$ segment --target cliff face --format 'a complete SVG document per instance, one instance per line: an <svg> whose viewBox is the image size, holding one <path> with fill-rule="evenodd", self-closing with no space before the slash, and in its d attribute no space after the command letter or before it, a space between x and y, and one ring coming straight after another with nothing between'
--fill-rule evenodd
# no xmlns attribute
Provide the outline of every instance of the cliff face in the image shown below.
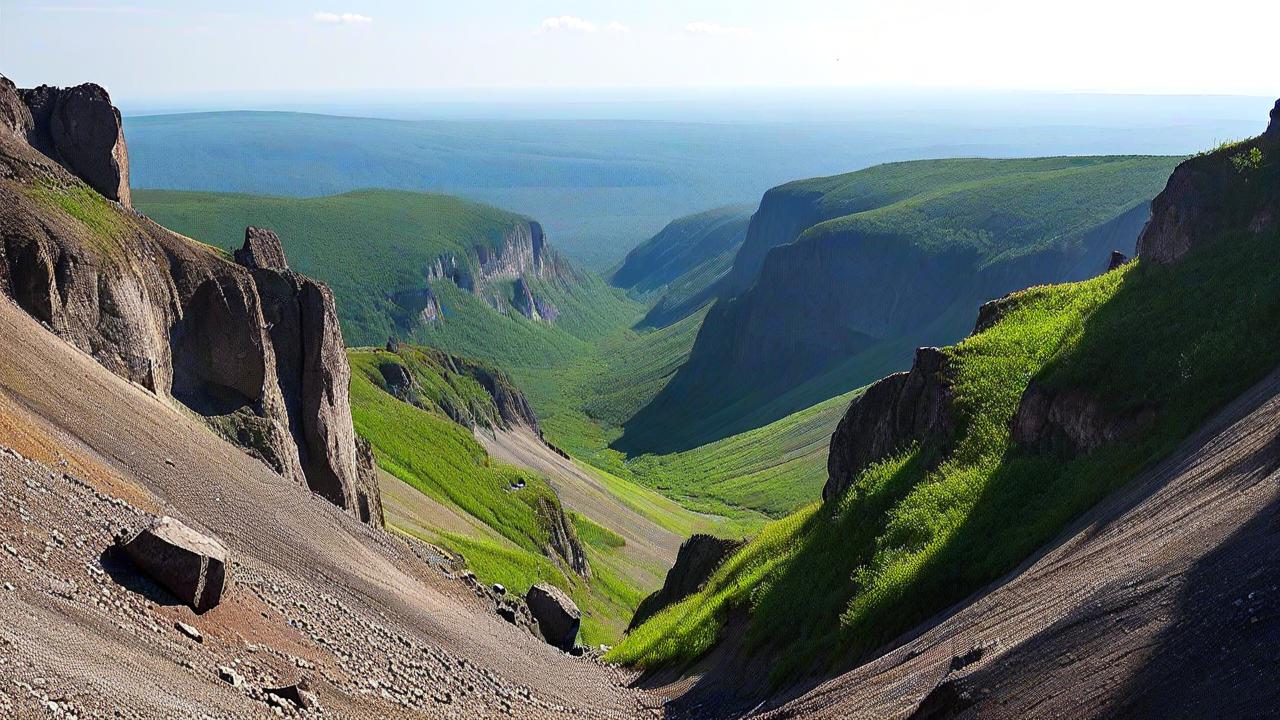
<svg viewBox="0 0 1280 720"><path fill-rule="evenodd" d="M752 418L752 425L727 429L744 431L868 382L908 363L914 347L953 343L972 329L972 309L986 301L1035 284L1083 279L1105 272L1111 251L1130 253L1150 211L1141 195L1164 180L1174 161L1139 159L1123 171L1107 167L1107 159L1078 167L1058 158L1041 161L984 162L974 167L966 161L916 164L926 192L900 201L897 192L841 189L848 197L839 201L788 185L770 192L757 212L727 283L745 288L731 297L721 297L706 317L688 359L654 401L631 420L616 447L627 452L669 452L718 439L729 414L744 416L758 408L765 414ZM880 200L883 194L894 202L797 230L814 219ZM985 180L939 183L937 175L989 173ZM909 164L891 169L895 183L907 184ZM741 272L758 267L750 282L741 281ZM816 187L832 186L834 179L818 179Z"/></svg>
<svg viewBox="0 0 1280 720"><path fill-rule="evenodd" d="M823 489L823 500L840 497L861 470L914 442L929 443L939 446L948 442L956 430L952 416L952 390L947 357L939 348L926 347L917 349L915 360L910 371L891 375L873 384L861 395L854 399L831 438L828 466L829 478Z"/></svg>
<svg viewBox="0 0 1280 720"><path fill-rule="evenodd" d="M1252 140L1223 147L1212 153L1193 158L1179 165L1170 178L1166 187L1154 200L1152 218L1137 242L1137 253L1143 260L1163 264L1175 262L1193 249L1223 236L1225 230L1260 234L1274 229L1280 222L1280 196L1275 191L1280 168L1274 161L1280 150L1280 105L1277 105L1265 134Z"/></svg>
<svg viewBox="0 0 1280 720"><path fill-rule="evenodd" d="M30 111L31 125L25 137L33 147L59 163L109 200L117 201L128 208L130 204L128 158L120 115L104 89L94 84L84 84L70 88L57 88L43 85L36 88L19 90L19 97Z"/></svg>
<svg viewBox="0 0 1280 720"><path fill-rule="evenodd" d="M210 426L289 477L352 513L378 505L376 484L361 478L347 392L349 373L332 296L327 287L288 270L275 235L250 228L237 265L212 249L173 233L112 203L69 169L82 169L93 180L103 168L117 167L123 188L114 195L127 201L127 163L123 142L103 141L119 133L118 115L102 88L83 86L68 91L42 87L29 93L37 135L44 121L52 140L59 161L40 152L20 126L0 134L0 290L53 331L119 375L159 395L172 397L207 420ZM15 108L13 84L0 84L0 108ZM70 146L58 138L80 139Z"/></svg>
<svg viewBox="0 0 1280 720"><path fill-rule="evenodd" d="M477 427L493 430L526 427L540 435L541 431L535 414L522 392L504 372L481 362L425 346L417 346L391 341L384 350L374 352L384 388L400 399L428 410L437 407L457 423L469 429Z"/></svg>
<svg viewBox="0 0 1280 720"><path fill-rule="evenodd" d="M566 284L577 279L570 265L547 244L541 225L535 221L520 221L506 230L495 245L476 244L464 256L453 253L439 256L427 269L428 283L444 280L451 282L461 289L484 299L496 310L517 312L532 320L554 322L560 313L553 303L537 295L532 280ZM422 325L447 321L447 314L429 286L395 298L399 304L419 308L418 317Z"/></svg>

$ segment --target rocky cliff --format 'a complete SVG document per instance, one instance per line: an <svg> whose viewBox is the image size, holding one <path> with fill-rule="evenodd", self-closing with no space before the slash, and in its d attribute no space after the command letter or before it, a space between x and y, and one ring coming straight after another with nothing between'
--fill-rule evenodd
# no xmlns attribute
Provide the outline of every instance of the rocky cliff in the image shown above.
<svg viewBox="0 0 1280 720"><path fill-rule="evenodd" d="M725 539L703 534L694 534L681 544L675 563L669 570L661 588L645 597L637 608L628 627L629 632L666 607L691 595L703 587L721 564L733 553L744 545L746 541Z"/></svg>
<svg viewBox="0 0 1280 720"><path fill-rule="evenodd" d="M0 131L0 290L53 331L111 370L156 394L171 397L206 420L210 426L289 477L346 510L380 524L376 482L361 470L347 395L349 375L333 298L327 287L288 270L277 237L250 227L237 264L211 248L169 231L128 210L127 162L118 117L105 91L94 85L64 90L45 87L19 92L7 81L0 84L0 104L8 131ZM9 122L20 102L31 109L34 129L23 133L24 121Z"/></svg>
<svg viewBox="0 0 1280 720"><path fill-rule="evenodd" d="M425 346L416 346L392 340L383 350L372 351L384 388L397 398L428 410L438 408L457 423L469 429L478 427L490 430L509 429L522 425L541 435L537 418L527 399L505 372L479 361Z"/></svg>
<svg viewBox="0 0 1280 720"><path fill-rule="evenodd" d="M911 371L893 374L869 386L865 392L853 400L832 436L828 460L828 480L823 489L823 501L840 497L861 470L914 442L943 446L950 440L956 430L952 414L952 394L947 355L937 347L918 348Z"/></svg>
<svg viewBox="0 0 1280 720"><path fill-rule="evenodd" d="M1280 105L1279 103L1264 134L1254 139L1221 147L1213 152L1192 158L1178 166L1152 205L1152 217L1137 243L1138 256L1147 261L1164 264L1173 263L1196 248L1226 236L1228 231L1260 234L1275 229L1280 223L1280 197L1275 191L1280 173L1280 165L1273 161L1280 152Z"/></svg>
<svg viewBox="0 0 1280 720"><path fill-rule="evenodd" d="M630 421L616 447L627 452L668 452L712 441L725 431L740 432L867 383L909 363L914 347L955 342L971 330L974 306L1034 284L1082 279L1105 271L1111 251L1130 252L1149 214L1147 201L1177 161L1170 159L1048 159L1031 161L934 161L889 167L889 181L874 173L790 185L769 192L755 215L728 282L745 290L718 300L705 319L687 361L653 401ZM807 226L813 219L851 208L855 212ZM901 188L914 174L920 180L920 193ZM752 418L753 425L736 427L729 415ZM748 267L758 267L749 283L741 278Z"/></svg>
<svg viewBox="0 0 1280 720"><path fill-rule="evenodd" d="M537 221L521 220L505 230L499 240L492 244L475 243L466 253L451 253L439 256L427 267L426 278L428 283L447 280L461 289L485 300L496 310L516 312L532 320L554 322L560 312L550 300L537 294L534 281L568 284L577 279L572 267L548 245L541 226ZM395 300L402 306L417 308L417 317L424 324L446 321L447 314L429 286L398 294Z"/></svg>

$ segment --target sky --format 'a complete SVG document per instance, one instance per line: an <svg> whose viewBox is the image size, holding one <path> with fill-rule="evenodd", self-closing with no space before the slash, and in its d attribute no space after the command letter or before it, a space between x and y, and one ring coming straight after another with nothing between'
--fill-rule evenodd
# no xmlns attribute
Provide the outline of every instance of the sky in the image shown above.
<svg viewBox="0 0 1280 720"><path fill-rule="evenodd" d="M1070 3L1022 0L252 0L157 2L153 0L0 0L0 71L21 85L101 82L123 103L168 99L307 96L413 91L481 97L607 89L634 93L732 88L864 88L1182 94L1280 95L1280 76L1266 28L1280 27L1280 3L1269 0L1074 0Z"/></svg>

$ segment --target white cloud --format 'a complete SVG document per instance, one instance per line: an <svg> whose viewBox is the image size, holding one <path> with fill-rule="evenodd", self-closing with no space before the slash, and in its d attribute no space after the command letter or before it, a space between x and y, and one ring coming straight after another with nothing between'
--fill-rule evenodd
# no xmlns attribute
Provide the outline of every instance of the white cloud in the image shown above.
<svg viewBox="0 0 1280 720"><path fill-rule="evenodd" d="M316 12L313 16L313 20L320 23L337 24L367 24L373 21L372 17L356 13L348 13Z"/></svg>
<svg viewBox="0 0 1280 720"><path fill-rule="evenodd" d="M606 27L607 30L614 32L626 33L630 31L630 27L618 20L612 20Z"/></svg>
<svg viewBox="0 0 1280 720"><path fill-rule="evenodd" d="M712 22L701 21L688 23L683 30L689 34L716 36L747 36L753 33L751 28L734 26L727 26Z"/></svg>
<svg viewBox="0 0 1280 720"><path fill-rule="evenodd" d="M542 31L546 32L564 30L583 32L595 32L597 28L595 24L580 17L574 16L564 15L556 17L549 17L543 20L541 26Z"/></svg>

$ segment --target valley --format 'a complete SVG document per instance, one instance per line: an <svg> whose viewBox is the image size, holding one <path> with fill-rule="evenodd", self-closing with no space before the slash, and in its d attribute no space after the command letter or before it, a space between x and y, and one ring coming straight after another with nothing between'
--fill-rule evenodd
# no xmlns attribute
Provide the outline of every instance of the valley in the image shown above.
<svg viewBox="0 0 1280 720"><path fill-rule="evenodd" d="M1273 260L1280 227L1280 101L1261 134L1191 154L938 154L937 129L907 128L886 148L882 126L372 119L289 113L224 112L126 117L101 85L22 88L0 75L0 674L0 715L19 717L339 717L718 718L1239 717L1279 704L1272 647L1280 632L1275 442L1280 428L1280 275ZM1011 128L1000 148L1118 142L1109 129L1075 126L1059 140Z"/></svg>

